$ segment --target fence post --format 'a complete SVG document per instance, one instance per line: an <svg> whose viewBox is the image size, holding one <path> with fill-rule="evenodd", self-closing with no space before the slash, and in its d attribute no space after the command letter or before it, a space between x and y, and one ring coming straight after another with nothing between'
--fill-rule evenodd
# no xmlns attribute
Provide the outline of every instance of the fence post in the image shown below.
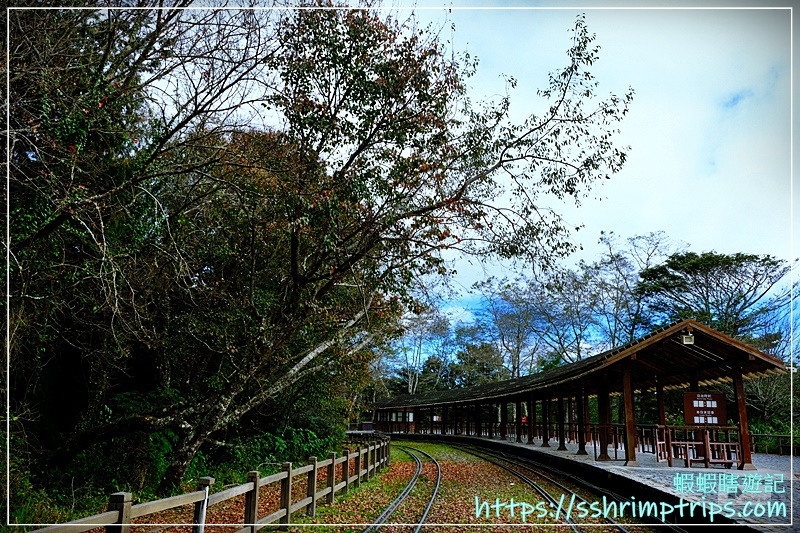
<svg viewBox="0 0 800 533"><path fill-rule="evenodd" d="M347 494L349 490L350 483L349 479L350 475L349 470L349 466L350 454L351 450L349 448L345 448L344 451L345 456L345 460L342 464L342 479L345 483L345 485L342 494Z"/></svg>
<svg viewBox="0 0 800 533"><path fill-rule="evenodd" d="M281 481L280 508L287 510L283 517L281 517L279 530L288 530L288 524L291 523L291 500L292 478L292 462L284 462L281 469L286 472L287 476Z"/></svg>
<svg viewBox="0 0 800 533"><path fill-rule="evenodd" d="M193 522L193 533L200 533L203 529L205 521L205 515L207 499L195 502ZM198 490L203 490L207 489L210 490L216 480L212 477L201 477L198 481Z"/></svg>
<svg viewBox="0 0 800 533"><path fill-rule="evenodd" d="M361 457L364 451L360 447L360 443L357 447L357 454L354 460L354 467L356 475L356 479L354 485L356 487L360 487L361 478L362 474L361 465Z"/></svg>
<svg viewBox="0 0 800 533"><path fill-rule="evenodd" d="M110 495L108 507L108 511L119 510L119 515L115 525L106 527L106 533L129 533L130 529L130 511L132 503L132 494L128 492L118 492Z"/></svg>
<svg viewBox="0 0 800 533"><path fill-rule="evenodd" d="M326 497L326 503L331 505L335 501L334 497L335 479L335 466L336 452L330 452L329 457L331 462L328 466L327 473L327 487L330 489Z"/></svg>
<svg viewBox="0 0 800 533"><path fill-rule="evenodd" d="M253 483L253 490L246 493L244 518L245 524L251 524L250 531L254 533L257 529L255 525L258 520L259 479L261 474L257 471L250 471L247 475L247 483Z"/></svg>
<svg viewBox="0 0 800 533"><path fill-rule="evenodd" d="M312 498L311 502L306 507L306 515L310 517L315 517L316 513L316 503L317 481L317 474L318 470L317 465L317 457L311 456L308 461L313 467L311 471L308 472L307 488L308 486L307 496Z"/></svg>

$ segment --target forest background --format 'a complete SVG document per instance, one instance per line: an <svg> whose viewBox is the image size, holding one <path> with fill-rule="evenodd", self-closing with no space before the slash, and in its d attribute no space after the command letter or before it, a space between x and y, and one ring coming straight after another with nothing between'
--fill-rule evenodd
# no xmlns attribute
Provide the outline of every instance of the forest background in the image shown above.
<svg viewBox="0 0 800 533"><path fill-rule="evenodd" d="M477 101L468 86L478 67L476 58L452 48L439 27L423 25L411 13L376 10L57 9L9 11L8 90L9 141L7 314L9 495L12 521L57 521L104 504L109 491L132 490L142 499L178 491L185 480L209 474L223 480L284 460L300 459L339 445L348 420L359 420L372 401L388 395L463 386L532 373L618 345L687 315L789 361L791 344L789 261L764 254L695 252L659 232L625 238L603 233L599 257L575 265L563 261L578 248L557 206L585 202L595 185L620 171L631 149L616 142L634 93L602 94L590 71L600 52L582 14L573 19L563 67L542 81L536 111L519 120L509 111L517 79L507 76L498 95ZM483 261L499 259L520 267L516 276L482 279L472 287L480 305L461 322L441 310L453 287L455 254ZM790 419L790 375L747 382L755 431L786 432ZM142 1L142 7L164 7L160 2Z"/></svg>

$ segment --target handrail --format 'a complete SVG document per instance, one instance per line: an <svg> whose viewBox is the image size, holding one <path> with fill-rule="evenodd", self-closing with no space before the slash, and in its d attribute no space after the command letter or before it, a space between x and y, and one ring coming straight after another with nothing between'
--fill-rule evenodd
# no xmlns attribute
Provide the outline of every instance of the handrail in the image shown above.
<svg viewBox="0 0 800 533"><path fill-rule="evenodd" d="M315 457L309 458L309 464L292 469L291 463L284 463L284 471L261 478L256 470L248 473L248 482L211 495L207 499L207 507L247 494L245 513L247 517L249 505L253 525L269 524L280 520L282 531L290 523L292 513L304 508L308 516L315 516L317 501L323 498L329 503L333 503L336 492L346 493L352 481L358 483L372 477L389 463L389 437L381 436L374 444L367 441L354 450L349 450L342 457L332 452L328 460L318 462ZM197 507L206 501L206 488L213 486L214 478L200 478L197 491L148 502L132 505L131 494L123 492L112 495L109 505L109 511L69 522L36 530L30 533L79 533L105 525L107 530L128 531L132 519L194 503L196 508L194 526L202 525L202 514L197 514ZM279 509L259 518L258 513L258 489L280 482L281 497ZM314 481L306 496L295 502L291 500L291 486L293 478L304 475ZM315 490L317 476L320 471L327 471L327 481L320 491ZM335 479L335 467L341 463L344 479ZM355 469L349 469L351 460L355 462Z"/></svg>

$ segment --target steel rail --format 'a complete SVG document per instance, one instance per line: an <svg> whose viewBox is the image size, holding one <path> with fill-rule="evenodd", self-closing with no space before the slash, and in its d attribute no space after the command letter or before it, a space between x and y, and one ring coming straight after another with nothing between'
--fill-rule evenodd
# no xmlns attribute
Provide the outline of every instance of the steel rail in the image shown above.
<svg viewBox="0 0 800 533"><path fill-rule="evenodd" d="M515 456L510 456L501 452L497 452L483 451L489 456L499 458L512 464L516 467L524 469L546 480L550 483L558 487L567 493L574 496L578 500L587 504L590 503L577 492L539 470L525 464L522 459ZM623 533L631 533L621 524L609 516L602 519L611 523L615 527ZM582 487L585 489L588 487Z"/></svg>
<svg viewBox="0 0 800 533"><path fill-rule="evenodd" d="M572 479L575 484L591 490L607 494L611 496L618 502L629 501L622 496L612 491L603 488L586 481L574 477L563 471L537 461L532 459L523 458L514 456L517 460L525 463L529 463L552 474L558 475ZM663 525L677 533L686 533L686 530L677 525L666 522L655 516L651 518L658 522L658 525Z"/></svg>
<svg viewBox="0 0 800 533"><path fill-rule="evenodd" d="M409 496L415 485L422 471L422 461L413 452L398 446L399 448L415 460L416 464L416 469L410 481L396 499L390 503L388 507L384 511L373 523L363 530L363 533L371 533L377 530L379 526L383 524L405 500Z"/></svg>
<svg viewBox="0 0 800 533"><path fill-rule="evenodd" d="M424 451L411 447L403 447L420 453L428 457L434 464L437 470L437 479L430 499L424 511L420 520L413 533L417 533L421 530L433 503L438 493L441 481L441 467L437 460L431 455Z"/></svg>
<svg viewBox="0 0 800 533"><path fill-rule="evenodd" d="M561 507L559 502L546 490L535 481L526 476L520 472L500 463L491 458L459 446L453 446L453 447L497 466L507 471L517 477L530 486L537 492L550 504L551 508L558 508L560 513ZM562 519L566 525L570 527L574 533L580 533L577 527L577 523L572 518L565 515Z"/></svg>
<svg viewBox="0 0 800 533"><path fill-rule="evenodd" d="M528 463L536 468L551 474L569 478L571 483L578 486L591 491L608 495L618 502L626 502L628 500L617 493L584 480L576 477L564 471L542 463L533 459L521 457L515 455L479 448L484 452L490 455L501 456L507 460L510 456L515 462L522 463ZM686 533L686 530L677 525L666 522L662 520L657 516L647 517L656 522L658 526L664 525L676 533ZM535 470L530 470L543 477L547 478L549 477ZM562 486L561 484L554 480L551 481L557 485ZM614 522L613 520L609 518L609 521ZM618 527L623 528L619 524Z"/></svg>

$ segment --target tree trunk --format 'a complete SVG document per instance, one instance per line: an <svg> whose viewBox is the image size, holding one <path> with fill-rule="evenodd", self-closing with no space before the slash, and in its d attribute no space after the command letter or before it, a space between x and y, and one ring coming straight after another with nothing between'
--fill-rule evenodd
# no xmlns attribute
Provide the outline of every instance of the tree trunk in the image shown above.
<svg viewBox="0 0 800 533"><path fill-rule="evenodd" d="M170 494L179 487L185 473L193 458L194 458L206 436L205 433L199 434L194 431L191 431L182 438L173 455L172 461L164 474L161 482L158 487L157 492L160 496Z"/></svg>

